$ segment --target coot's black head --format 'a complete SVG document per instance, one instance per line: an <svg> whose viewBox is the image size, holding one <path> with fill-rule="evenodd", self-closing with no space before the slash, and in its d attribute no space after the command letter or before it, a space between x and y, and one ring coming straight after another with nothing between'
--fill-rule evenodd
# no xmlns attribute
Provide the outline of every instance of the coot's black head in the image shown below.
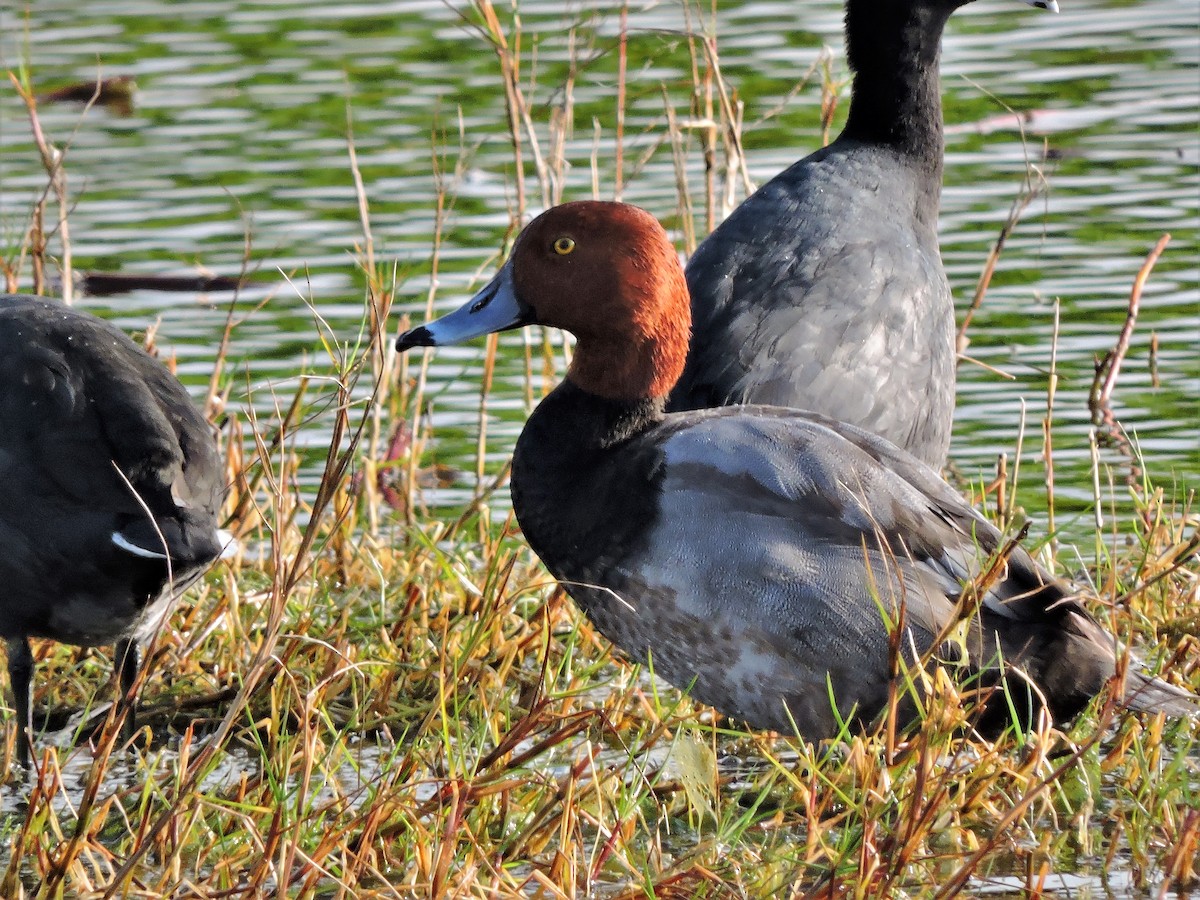
<svg viewBox="0 0 1200 900"><path fill-rule="evenodd" d="M909 53L934 56L947 20L954 11L973 0L846 0L845 24L848 61L856 72L873 65L894 66L896 57ZM1058 12L1058 0L1020 0L1027 6Z"/></svg>

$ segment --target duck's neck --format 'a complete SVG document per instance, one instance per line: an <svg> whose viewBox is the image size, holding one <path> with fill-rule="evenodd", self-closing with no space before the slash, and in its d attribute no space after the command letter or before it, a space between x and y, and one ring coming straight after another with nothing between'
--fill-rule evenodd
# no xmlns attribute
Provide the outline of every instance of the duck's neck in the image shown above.
<svg viewBox="0 0 1200 900"><path fill-rule="evenodd" d="M569 376L541 402L529 419L518 443L526 442L526 436L539 442L539 450L546 458L559 457L568 460L606 451L645 431L661 421L664 415L665 397L614 401L579 387Z"/></svg>
<svg viewBox="0 0 1200 900"><path fill-rule="evenodd" d="M620 402L599 397L566 380L542 401L530 417L517 442L512 464L511 487L514 509L529 544L558 578L587 578L587 574L571 568L583 559L613 559L653 517L654 494L649 485L661 467L654 464L654 446L632 441L663 420L664 398Z"/></svg>
<svg viewBox="0 0 1200 900"><path fill-rule="evenodd" d="M848 61L855 73L849 116L842 137L890 146L912 159L940 183L943 154L943 134L939 69L941 38L952 7L935 3L850 0L847 6L846 31Z"/></svg>

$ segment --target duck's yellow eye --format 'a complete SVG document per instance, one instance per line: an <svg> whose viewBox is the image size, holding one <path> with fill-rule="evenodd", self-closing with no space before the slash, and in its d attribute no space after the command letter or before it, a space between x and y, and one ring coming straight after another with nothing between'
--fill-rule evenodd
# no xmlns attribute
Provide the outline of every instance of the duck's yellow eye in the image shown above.
<svg viewBox="0 0 1200 900"><path fill-rule="evenodd" d="M574 250L576 245L574 240L568 237L560 237L554 242L553 247L555 251L558 255L563 256L570 254Z"/></svg>

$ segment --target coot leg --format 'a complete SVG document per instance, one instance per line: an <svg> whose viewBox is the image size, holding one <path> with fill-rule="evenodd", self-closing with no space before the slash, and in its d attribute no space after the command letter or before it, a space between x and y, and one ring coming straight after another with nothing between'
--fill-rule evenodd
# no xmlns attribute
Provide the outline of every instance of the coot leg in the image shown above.
<svg viewBox="0 0 1200 900"><path fill-rule="evenodd" d="M121 732L122 739L127 742L133 739L136 729L136 713L137 705L134 690L139 664L139 651L135 640L124 638L116 643L114 656L117 669L119 673L120 693L119 701L124 716Z"/></svg>
<svg viewBox="0 0 1200 900"><path fill-rule="evenodd" d="M27 768L30 760L30 751L33 733L32 721L31 688L34 669L34 660L28 640L21 638L13 638L8 641L7 648L9 680L14 696L14 702L18 726L17 745L17 758L20 765Z"/></svg>

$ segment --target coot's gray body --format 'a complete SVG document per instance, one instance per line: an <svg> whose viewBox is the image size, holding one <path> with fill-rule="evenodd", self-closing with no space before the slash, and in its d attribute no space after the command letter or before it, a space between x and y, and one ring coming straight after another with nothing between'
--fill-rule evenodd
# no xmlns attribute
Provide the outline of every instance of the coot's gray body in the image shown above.
<svg viewBox="0 0 1200 900"><path fill-rule="evenodd" d="M955 398L954 309L938 246L937 225L944 156L939 64L942 31L952 12L968 0L848 0L846 14L847 57L854 74L849 118L836 141L791 165L740 205L698 248L685 268L692 306L692 334L685 371L668 400L673 411L752 403L811 410L881 435L935 469L946 463ZM1055 9L1054 0L1027 0L1032 5Z"/></svg>

